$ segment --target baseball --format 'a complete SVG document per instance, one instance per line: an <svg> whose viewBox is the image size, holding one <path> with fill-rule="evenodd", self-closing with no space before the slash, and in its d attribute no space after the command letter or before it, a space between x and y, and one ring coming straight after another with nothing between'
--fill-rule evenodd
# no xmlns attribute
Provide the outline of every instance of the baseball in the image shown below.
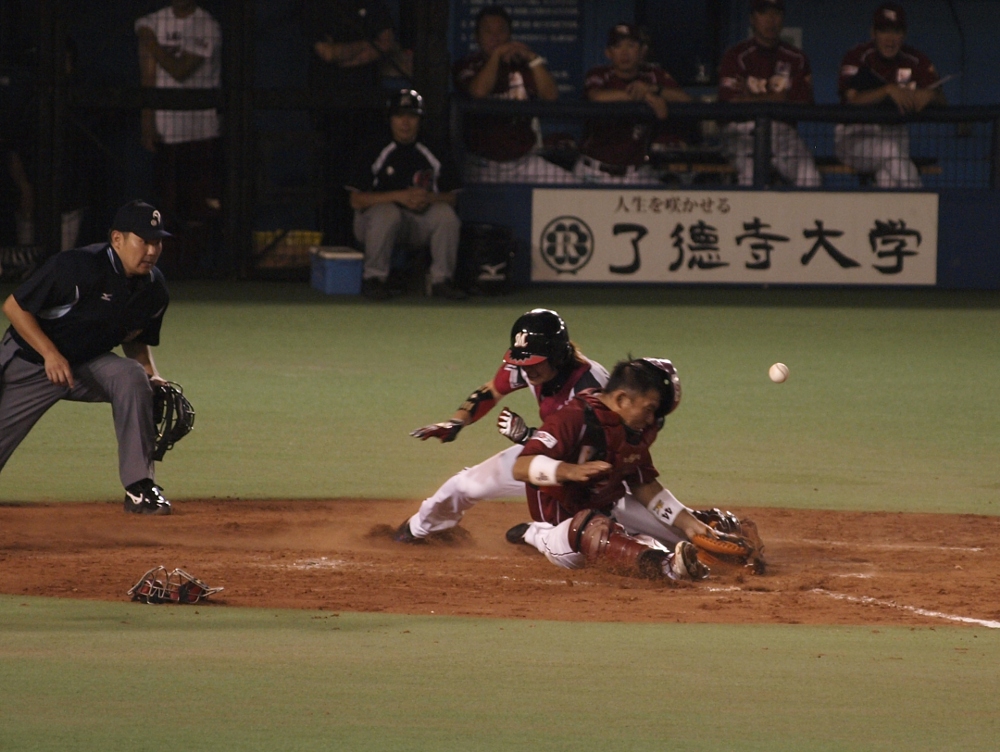
<svg viewBox="0 0 1000 752"><path fill-rule="evenodd" d="M782 383L788 378L789 370L785 364L779 362L772 365L769 370L769 376L772 381L776 383Z"/></svg>

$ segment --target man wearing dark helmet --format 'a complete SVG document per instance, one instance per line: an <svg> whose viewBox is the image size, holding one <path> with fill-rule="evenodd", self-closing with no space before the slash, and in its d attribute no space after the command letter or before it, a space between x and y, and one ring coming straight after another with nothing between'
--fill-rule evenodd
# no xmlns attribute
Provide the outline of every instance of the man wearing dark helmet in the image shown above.
<svg viewBox="0 0 1000 752"><path fill-rule="evenodd" d="M449 420L417 429L410 434L422 440L437 438L443 442L453 441L461 429L485 416L501 398L518 389L529 388L537 399L542 421L556 411L582 389L603 387L608 377L607 371L599 364L587 358L570 339L566 324L556 311L535 308L515 320L510 337L510 347L503 357L503 362L492 379L470 395ZM498 431L514 442L513 446L472 467L457 473L421 504L420 510L401 525L395 536L397 541L411 543L455 526L467 510L480 500L521 496L525 493L524 483L514 480L511 471L524 443L534 432L519 415L504 407L498 417Z"/></svg>

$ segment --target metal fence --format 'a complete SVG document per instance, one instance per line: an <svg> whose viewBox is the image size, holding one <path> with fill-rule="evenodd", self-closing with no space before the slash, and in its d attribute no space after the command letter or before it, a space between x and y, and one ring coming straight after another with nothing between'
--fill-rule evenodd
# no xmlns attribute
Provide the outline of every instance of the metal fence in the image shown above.
<svg viewBox="0 0 1000 752"><path fill-rule="evenodd" d="M670 105L667 121L657 121L647 106L626 104L513 102L457 100L453 100L452 129L457 154L469 182L504 182L510 180L554 185L607 184L713 186L847 190L865 189L930 190L953 188L1000 190L1000 106L935 108L905 118L884 109L841 106L698 103ZM479 128L484 121L494 123L520 123L536 132L536 147L519 159L523 169L517 172L513 161L491 160L467 148L482 139L467 139L468 128ZM607 144L594 145L593 133L612 133L628 140L630 131L641 139L638 150L641 160L611 162L600 158Z"/></svg>

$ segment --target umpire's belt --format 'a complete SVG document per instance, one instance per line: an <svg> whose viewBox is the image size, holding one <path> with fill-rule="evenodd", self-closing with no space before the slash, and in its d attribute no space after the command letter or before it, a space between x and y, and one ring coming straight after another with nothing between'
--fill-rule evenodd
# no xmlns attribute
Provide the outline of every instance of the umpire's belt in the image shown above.
<svg viewBox="0 0 1000 752"><path fill-rule="evenodd" d="M600 161L587 156L581 156L581 161L587 166L613 176L620 177L626 175L630 166L626 165L613 164Z"/></svg>

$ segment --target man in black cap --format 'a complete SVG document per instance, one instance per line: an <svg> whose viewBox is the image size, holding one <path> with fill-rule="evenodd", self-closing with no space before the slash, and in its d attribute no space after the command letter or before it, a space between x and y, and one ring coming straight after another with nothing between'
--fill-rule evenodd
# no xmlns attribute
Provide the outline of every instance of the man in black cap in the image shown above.
<svg viewBox="0 0 1000 752"><path fill-rule="evenodd" d="M159 343L160 328L169 298L163 275L156 267L166 233L159 211L142 201L132 201L118 210L109 233L109 241L55 254L6 300L2 310L11 323L0 343L0 469L43 414L58 401L111 402L119 451L119 475L126 492L124 507L128 513L170 515L170 504L154 481L153 451L156 437L151 381L161 381L149 349ZM125 357L111 353L120 344Z"/></svg>
<svg viewBox="0 0 1000 752"><path fill-rule="evenodd" d="M895 2L885 2L878 7L873 16L870 41L858 45L845 55L841 64L839 88L842 103L856 106L883 107L889 111L904 114L919 112L929 106L943 106L947 104L938 74L933 64L925 54L905 43L907 23L904 8ZM835 146L838 159L859 172L874 173L876 185L881 188L920 188L922 184L918 171L909 154L909 133L906 124L859 123L838 125L835 130Z"/></svg>
<svg viewBox="0 0 1000 752"><path fill-rule="evenodd" d="M365 248L362 294L379 301L391 297L387 283L393 250L398 243L429 244L431 257L429 276L431 295L452 300L466 298L465 293L452 285L459 243L460 221L454 209L459 182L454 168L444 150L433 151L418 139L420 119L424 112L422 96L412 89L403 89L393 96L390 106L391 139L388 144L383 141L360 161L353 179L345 186L350 193L350 205L355 210L354 233Z"/></svg>

